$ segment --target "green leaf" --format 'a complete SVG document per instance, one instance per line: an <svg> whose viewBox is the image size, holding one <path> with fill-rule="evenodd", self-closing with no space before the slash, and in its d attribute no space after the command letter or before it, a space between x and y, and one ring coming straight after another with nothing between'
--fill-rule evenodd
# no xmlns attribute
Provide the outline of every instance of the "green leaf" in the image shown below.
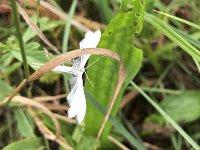
<svg viewBox="0 0 200 150"><path fill-rule="evenodd" d="M146 149L143 145L141 141L137 139L132 135L130 133L123 125L123 124L119 122L116 118L111 115L109 118L109 120L112 124L120 133L124 137L135 147L139 150L146 150ZM89 100L94 107L100 112L102 116L106 114L106 111L104 107L103 109L103 106L92 96L88 93L89 92L85 90L85 92L87 100Z"/></svg>
<svg viewBox="0 0 200 150"><path fill-rule="evenodd" d="M184 91L179 95L171 95L167 97L161 102L161 106L175 121L180 122L178 121L190 122L195 120L199 118L200 118L200 91Z"/></svg>
<svg viewBox="0 0 200 150"><path fill-rule="evenodd" d="M13 90L13 88L8 84L6 82L2 80L0 80L0 90L1 88L0 93L0 101L6 96L8 96Z"/></svg>
<svg viewBox="0 0 200 150"><path fill-rule="evenodd" d="M100 42L98 46L100 48L106 48L114 51L118 53L123 59L126 69L126 76L125 81L116 101L116 102L113 108L112 115L115 116L118 110L122 95L126 86L134 77L140 68L141 66L143 54L141 50L133 46L132 41L135 34L139 34L141 30L143 25L144 5L142 5L145 1L135 0L122 0L121 10L117 16L112 20L105 31L102 35ZM100 104L107 108L115 87L118 76L118 69L119 65L113 60L106 58L104 58L98 61L91 67L93 69L88 69L87 73L94 86L93 88L87 80L85 84L86 89L90 89L90 94L97 99ZM87 105L87 112L85 121L86 125L86 133L96 135L99 129L103 119L102 115L92 104L88 102ZM103 137L106 137L111 127L111 123L108 123L104 130ZM96 57L92 57L89 62L89 64L96 60Z"/></svg>
<svg viewBox="0 0 200 150"><path fill-rule="evenodd" d="M3 148L3 150L37 150L42 147L40 141L40 139L39 138L35 138L31 137L33 138L28 138L22 139L18 141L12 143Z"/></svg>
<svg viewBox="0 0 200 150"><path fill-rule="evenodd" d="M34 64L43 64L48 61L48 60L47 56L46 56L44 51L40 51L40 45L38 43L34 42L30 43L25 46L27 59L29 65L33 68L35 67ZM22 61L22 60L19 50L15 48L16 49L13 49L10 51L11 55L20 61Z"/></svg>
<svg viewBox="0 0 200 150"><path fill-rule="evenodd" d="M36 136L34 134L34 128L31 124L29 120L30 120L30 117L26 115L24 111L20 108L16 108L18 109L14 109L15 119L16 117L17 122L17 126L20 133L23 137L32 137Z"/></svg>
<svg viewBox="0 0 200 150"><path fill-rule="evenodd" d="M92 137L86 136L88 137L84 136L83 136L81 140L77 145L75 149L78 150L93 150L95 145L95 141L96 142L94 137Z"/></svg>

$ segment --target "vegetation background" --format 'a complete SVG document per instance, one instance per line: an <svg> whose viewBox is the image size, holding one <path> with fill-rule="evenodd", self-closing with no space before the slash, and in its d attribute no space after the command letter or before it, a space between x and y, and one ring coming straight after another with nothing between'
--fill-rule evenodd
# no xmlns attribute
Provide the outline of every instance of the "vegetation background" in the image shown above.
<svg viewBox="0 0 200 150"><path fill-rule="evenodd" d="M200 25L200 0L194 0L84 0L80 1L76 0L23 0L0 0L0 148L6 150L67 149L117 149L160 150L164 149L171 150L179 150L200 149L200 92L199 88L200 82ZM103 33L98 47L109 49L116 52L123 60L126 70L126 76L112 107L110 100L115 92L118 78L119 63L110 58L98 56L92 56L88 63L87 75L94 85L94 88L85 77L85 92L87 100L87 113L83 123L79 126L74 119L67 119L67 108L66 97L70 90L68 83L70 76L66 74L56 74L43 67L48 73L44 74L37 80L25 80L37 69L36 65L45 63L55 57L55 63L60 63L56 55L64 53L69 56L67 52L79 48L79 42L84 36L85 32L96 30L100 28ZM107 110L112 110L111 115L106 124L106 118L109 114ZM27 83L17 94L20 85ZM11 101L6 100L13 94ZM106 125L102 126L103 121Z"/></svg>

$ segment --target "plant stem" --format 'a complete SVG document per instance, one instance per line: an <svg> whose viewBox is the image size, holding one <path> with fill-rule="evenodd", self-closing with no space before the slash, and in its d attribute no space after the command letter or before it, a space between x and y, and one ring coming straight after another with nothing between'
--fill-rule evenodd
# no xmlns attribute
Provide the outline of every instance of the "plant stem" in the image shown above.
<svg viewBox="0 0 200 150"><path fill-rule="evenodd" d="M74 15L75 9L77 5L77 0L74 0L71 6L69 14L67 18L67 19L64 32L63 39L62 51L63 53L67 52L68 48L69 35L71 27L71 23ZM64 74L64 83L67 94L69 91L69 87L68 83L69 75Z"/></svg>
<svg viewBox="0 0 200 150"><path fill-rule="evenodd" d="M16 1L14 0L9 0L11 1L11 5L13 12L13 16L14 22L16 29L18 39L21 53L22 59L23 60L23 64L25 72L25 78L28 78L29 74L29 70L27 62L26 54L25 51L24 44L21 31L20 26L20 22L19 15L17 9Z"/></svg>

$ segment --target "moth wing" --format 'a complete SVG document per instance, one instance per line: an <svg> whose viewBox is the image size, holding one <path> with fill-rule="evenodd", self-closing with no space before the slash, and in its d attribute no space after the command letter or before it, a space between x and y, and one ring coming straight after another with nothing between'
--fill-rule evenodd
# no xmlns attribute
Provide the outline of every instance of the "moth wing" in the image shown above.
<svg viewBox="0 0 200 150"><path fill-rule="evenodd" d="M79 124L80 123L81 123L85 115L86 111L86 100L84 92L83 82L82 78L82 74L80 74L80 75L72 77L71 83L72 87L72 89L68 96L67 97L68 102L70 107L68 111L68 117L71 118L76 117L76 118Z"/></svg>
<svg viewBox="0 0 200 150"><path fill-rule="evenodd" d="M73 68L73 67L64 66L58 65L60 66L56 66L52 71L60 73L69 73L74 74L73 71L74 73Z"/></svg>
<svg viewBox="0 0 200 150"><path fill-rule="evenodd" d="M94 32L89 31L85 34L85 38L84 39L80 41L79 45L80 47L80 49L89 48L96 48L99 42L101 36L101 32L102 31L98 30ZM84 68L84 67L86 64L90 56L90 54L82 56L81 57L80 67Z"/></svg>

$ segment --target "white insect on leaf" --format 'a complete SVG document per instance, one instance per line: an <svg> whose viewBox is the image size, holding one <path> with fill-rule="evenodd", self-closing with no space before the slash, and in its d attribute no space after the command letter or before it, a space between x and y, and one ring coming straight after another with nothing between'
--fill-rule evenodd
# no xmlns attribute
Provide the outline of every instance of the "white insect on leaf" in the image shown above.
<svg viewBox="0 0 200 150"><path fill-rule="evenodd" d="M70 80L71 91L67 97L67 100L70 107L68 111L68 117L71 118L76 117L77 120L79 124L82 122L86 113L86 98L85 98L83 82L82 76L85 71L85 68L84 68L90 56L90 54L86 55L84 55L78 58L73 61L73 65L72 67L64 66L58 66L53 69L53 71L61 73L69 73L73 75L73 76ZM101 34L100 30L98 30L94 32L89 31L85 34L85 38L79 43L80 49L87 48L96 48L97 44L98 45L101 35Z"/></svg>

